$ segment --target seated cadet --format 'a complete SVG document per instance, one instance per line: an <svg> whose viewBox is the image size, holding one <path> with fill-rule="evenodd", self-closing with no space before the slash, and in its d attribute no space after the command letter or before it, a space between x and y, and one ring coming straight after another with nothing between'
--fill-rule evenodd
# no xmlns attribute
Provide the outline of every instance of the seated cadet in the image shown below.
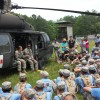
<svg viewBox="0 0 100 100"><path fill-rule="evenodd" d="M81 70L81 75L75 79L75 81L77 85L80 89L79 92L83 94L84 92L83 88L86 86L93 86L94 84L94 80L93 76L88 74L89 72L89 71L88 67L82 67Z"/></svg>
<svg viewBox="0 0 100 100"><path fill-rule="evenodd" d="M46 71L42 71L40 72L42 80L41 78L42 82L43 80L44 86L43 91L45 92L49 92L53 93L52 82L49 78L48 80L49 73Z"/></svg>
<svg viewBox="0 0 100 100"><path fill-rule="evenodd" d="M27 84L27 77L25 73L21 73L19 76L19 78L20 82L15 85L14 89L15 93L18 93L23 94L24 90L29 88L33 88L32 87L28 82Z"/></svg>
<svg viewBox="0 0 100 100"><path fill-rule="evenodd" d="M61 100L61 96L62 94L65 90L65 82L61 81L57 84L57 90L56 88L57 92L56 94L58 95L54 96L54 100Z"/></svg>
<svg viewBox="0 0 100 100"><path fill-rule="evenodd" d="M10 92L12 89L11 82L7 81L6 81L2 83L2 89L3 93L1 94L0 95L0 100L21 100L21 95L17 93L16 94L14 93L10 93Z"/></svg>
<svg viewBox="0 0 100 100"><path fill-rule="evenodd" d="M44 87L44 82L42 80L38 80L36 83L35 91L36 90L35 96L35 100L51 100L52 99L52 95L51 92L45 92L43 91Z"/></svg>
<svg viewBox="0 0 100 100"><path fill-rule="evenodd" d="M72 94L68 92L64 92L63 94L62 92L61 100L78 100L75 95Z"/></svg>
<svg viewBox="0 0 100 100"><path fill-rule="evenodd" d="M23 96L22 100L35 100L35 95L36 91L30 88L26 89L25 90L22 95L23 95Z"/></svg>
<svg viewBox="0 0 100 100"><path fill-rule="evenodd" d="M60 81L64 80L63 75L63 73L64 69L59 69L58 74L59 72L59 75L56 80L55 82L57 85Z"/></svg>
<svg viewBox="0 0 100 100"><path fill-rule="evenodd" d="M75 74L72 72L70 72L70 78L69 76L70 80L75 80ZM65 64L64 67L64 69L66 69L70 71L70 65L69 64Z"/></svg>
<svg viewBox="0 0 100 100"><path fill-rule="evenodd" d="M29 61L30 66L33 72L34 70L34 63L35 65L35 70L38 70L38 63L34 58L32 53L31 46L29 43L27 46L28 47L23 50L23 54L25 55L25 59L28 63Z"/></svg>
<svg viewBox="0 0 100 100"><path fill-rule="evenodd" d="M84 91L88 92L92 93L91 94L95 99L93 100L100 100L100 78L95 81L96 85L97 86L91 87L84 87Z"/></svg>
<svg viewBox="0 0 100 100"><path fill-rule="evenodd" d="M20 75L21 72L23 68L23 72L26 73L26 60L25 62L24 57L22 49L23 49L22 46L18 46L18 50L15 51L15 59L18 64L18 69Z"/></svg>
<svg viewBox="0 0 100 100"><path fill-rule="evenodd" d="M70 71L66 69L63 71L63 75L65 84L65 92L69 92L75 94L76 86L75 81L74 80L70 80Z"/></svg>

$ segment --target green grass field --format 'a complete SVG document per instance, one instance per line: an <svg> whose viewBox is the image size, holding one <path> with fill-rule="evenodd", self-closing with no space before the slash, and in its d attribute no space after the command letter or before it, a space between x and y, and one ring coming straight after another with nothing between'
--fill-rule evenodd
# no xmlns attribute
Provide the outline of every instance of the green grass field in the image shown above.
<svg viewBox="0 0 100 100"><path fill-rule="evenodd" d="M50 79L55 79L58 75L58 70L64 67L62 66L64 65L56 63L55 60L54 55L52 55L52 56L48 61L46 65L45 71L46 69L48 71L50 75L49 76ZM17 71L18 70L9 70L9 73L6 69L6 71L3 71L3 73L0 73L0 85L1 87L2 82L7 81L5 80L9 81L13 82L12 83L13 88L18 81L19 81L19 77ZM33 86L35 86L36 81L40 79L40 72L38 71L39 72L34 72L34 73L29 70L26 71L28 71L27 76L27 81ZM81 95L79 94L77 94L77 96L79 100L83 100ZM91 42L90 45L90 51L91 49L94 45L94 42Z"/></svg>

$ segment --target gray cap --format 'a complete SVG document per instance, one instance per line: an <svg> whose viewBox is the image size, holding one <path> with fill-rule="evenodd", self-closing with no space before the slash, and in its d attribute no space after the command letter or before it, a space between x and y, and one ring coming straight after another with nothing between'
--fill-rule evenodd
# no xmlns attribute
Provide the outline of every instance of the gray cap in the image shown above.
<svg viewBox="0 0 100 100"><path fill-rule="evenodd" d="M89 70L89 68L87 67L83 67L82 66L81 71L86 72L90 71Z"/></svg>
<svg viewBox="0 0 100 100"><path fill-rule="evenodd" d="M75 96L76 95L74 95L71 93L67 92L63 92L61 98L61 100L65 100L65 97L69 95L70 95L75 99L73 100L77 100Z"/></svg>
<svg viewBox="0 0 100 100"><path fill-rule="evenodd" d="M49 75L50 74L46 71L41 71L40 74L43 75L45 76L43 77L48 77Z"/></svg>
<svg viewBox="0 0 100 100"><path fill-rule="evenodd" d="M86 54L86 57L90 57L90 54Z"/></svg>
<svg viewBox="0 0 100 100"><path fill-rule="evenodd" d="M78 62L80 61L75 61L74 64L75 65L81 64Z"/></svg>
<svg viewBox="0 0 100 100"><path fill-rule="evenodd" d="M96 79L95 83L98 84L100 84L100 78L98 79Z"/></svg>
<svg viewBox="0 0 100 100"><path fill-rule="evenodd" d="M36 91L30 88L26 89L25 89L24 93L27 98L29 99L33 99L35 92Z"/></svg>
<svg viewBox="0 0 100 100"><path fill-rule="evenodd" d="M44 84L42 80L38 80L36 83L36 86L39 87L44 87Z"/></svg>
<svg viewBox="0 0 100 100"><path fill-rule="evenodd" d="M82 60L82 64L85 65L87 65L87 61L86 60Z"/></svg>
<svg viewBox="0 0 100 100"><path fill-rule="evenodd" d="M64 69L69 69L70 67L70 65L69 64L65 64L64 67Z"/></svg>
<svg viewBox="0 0 100 100"><path fill-rule="evenodd" d="M90 65L89 68L89 70L96 70L95 66L94 65Z"/></svg>
<svg viewBox="0 0 100 100"><path fill-rule="evenodd" d="M64 69L59 69L58 73L64 74L63 73Z"/></svg>
<svg viewBox="0 0 100 100"><path fill-rule="evenodd" d="M26 78L28 76L24 73L20 73L19 77L22 78Z"/></svg>
<svg viewBox="0 0 100 100"><path fill-rule="evenodd" d="M95 60L94 59L90 59L89 62L89 64L94 64L95 62Z"/></svg>
<svg viewBox="0 0 100 100"><path fill-rule="evenodd" d="M11 88L11 82L7 81L6 81L2 83L2 89L7 89Z"/></svg>
<svg viewBox="0 0 100 100"><path fill-rule="evenodd" d="M65 89L65 82L64 81L60 81L57 85L57 88L60 89Z"/></svg>
<svg viewBox="0 0 100 100"><path fill-rule="evenodd" d="M66 76L70 76L70 71L66 69L63 71L63 75Z"/></svg>

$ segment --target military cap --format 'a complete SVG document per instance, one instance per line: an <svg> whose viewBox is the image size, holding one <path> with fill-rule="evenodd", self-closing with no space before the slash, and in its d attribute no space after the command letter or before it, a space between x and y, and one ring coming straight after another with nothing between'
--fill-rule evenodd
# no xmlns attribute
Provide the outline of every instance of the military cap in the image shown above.
<svg viewBox="0 0 100 100"><path fill-rule="evenodd" d="M95 66L94 65L90 65L89 68L89 70L96 70Z"/></svg>
<svg viewBox="0 0 100 100"><path fill-rule="evenodd" d="M2 89L7 89L11 88L11 82L7 81L6 81L2 83Z"/></svg>
<svg viewBox="0 0 100 100"><path fill-rule="evenodd" d="M86 54L86 57L90 57L90 54Z"/></svg>
<svg viewBox="0 0 100 100"><path fill-rule="evenodd" d="M74 55L74 52L69 53L72 55Z"/></svg>
<svg viewBox="0 0 100 100"><path fill-rule="evenodd" d="M60 89L65 89L65 82L64 81L60 81L57 85L57 88Z"/></svg>
<svg viewBox="0 0 100 100"><path fill-rule="evenodd" d="M22 78L26 78L28 76L24 73L20 73L19 77Z"/></svg>
<svg viewBox="0 0 100 100"><path fill-rule="evenodd" d="M87 61L86 60L82 60L82 64L85 65L87 64Z"/></svg>
<svg viewBox="0 0 100 100"><path fill-rule="evenodd" d="M78 62L80 61L75 61L74 64L75 65L81 64Z"/></svg>
<svg viewBox="0 0 100 100"><path fill-rule="evenodd" d="M82 61L86 59L84 57L79 60Z"/></svg>
<svg viewBox="0 0 100 100"><path fill-rule="evenodd" d="M100 78L98 79L96 79L95 83L98 84L100 84Z"/></svg>
<svg viewBox="0 0 100 100"><path fill-rule="evenodd" d="M36 91L30 88L26 89L25 89L24 93L27 98L29 99L33 99L35 92Z"/></svg>
<svg viewBox="0 0 100 100"><path fill-rule="evenodd" d="M90 64L95 62L95 60L94 59L90 59L89 62Z"/></svg>
<svg viewBox="0 0 100 100"><path fill-rule="evenodd" d="M99 56L97 55L94 57L93 58L94 60L99 59Z"/></svg>
<svg viewBox="0 0 100 100"><path fill-rule="evenodd" d="M65 64L64 67L64 69L69 69L70 67L70 65L69 64Z"/></svg>
<svg viewBox="0 0 100 100"><path fill-rule="evenodd" d="M83 67L82 66L81 71L86 72L88 72L89 68L87 67Z"/></svg>
<svg viewBox="0 0 100 100"><path fill-rule="evenodd" d="M63 38L63 41L67 41L66 38Z"/></svg>
<svg viewBox="0 0 100 100"><path fill-rule="evenodd" d="M48 75L50 74L46 71L41 71L40 74L45 76L46 77L50 76Z"/></svg>
<svg viewBox="0 0 100 100"><path fill-rule="evenodd" d="M82 64L78 64L79 67L82 67Z"/></svg>
<svg viewBox="0 0 100 100"><path fill-rule="evenodd" d="M63 71L63 75L66 76L70 76L70 71L66 69Z"/></svg>
<svg viewBox="0 0 100 100"><path fill-rule="evenodd" d="M44 84L42 80L38 80L36 83L36 86L39 87L44 87Z"/></svg>
<svg viewBox="0 0 100 100"><path fill-rule="evenodd" d="M75 99L73 100L77 100L75 96L76 95L71 94L73 93L67 92L63 92L61 98L61 100L65 100L65 97L69 95L70 95Z"/></svg>
<svg viewBox="0 0 100 100"><path fill-rule="evenodd" d="M62 74L63 74L64 69L59 69L59 71L58 72Z"/></svg>

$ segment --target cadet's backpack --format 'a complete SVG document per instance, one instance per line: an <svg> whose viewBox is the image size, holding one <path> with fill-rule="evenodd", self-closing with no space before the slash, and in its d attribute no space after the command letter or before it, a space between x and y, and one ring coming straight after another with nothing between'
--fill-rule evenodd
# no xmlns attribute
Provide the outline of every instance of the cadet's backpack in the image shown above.
<svg viewBox="0 0 100 100"><path fill-rule="evenodd" d="M0 95L0 100L9 100L12 94L7 95L9 96L2 97L2 95Z"/></svg>
<svg viewBox="0 0 100 100"><path fill-rule="evenodd" d="M75 94L75 84L74 80L66 80L66 84L68 88L68 92L73 93L71 94Z"/></svg>
<svg viewBox="0 0 100 100"><path fill-rule="evenodd" d="M46 100L46 93L41 94L43 95L35 94L36 100Z"/></svg>
<svg viewBox="0 0 100 100"><path fill-rule="evenodd" d="M26 84L27 83L24 84L20 82L20 84L19 82L16 86L18 94L19 92L21 95L24 91Z"/></svg>
<svg viewBox="0 0 100 100"><path fill-rule="evenodd" d="M86 75L81 77L83 81L85 86L92 86L91 80L89 75Z"/></svg>

